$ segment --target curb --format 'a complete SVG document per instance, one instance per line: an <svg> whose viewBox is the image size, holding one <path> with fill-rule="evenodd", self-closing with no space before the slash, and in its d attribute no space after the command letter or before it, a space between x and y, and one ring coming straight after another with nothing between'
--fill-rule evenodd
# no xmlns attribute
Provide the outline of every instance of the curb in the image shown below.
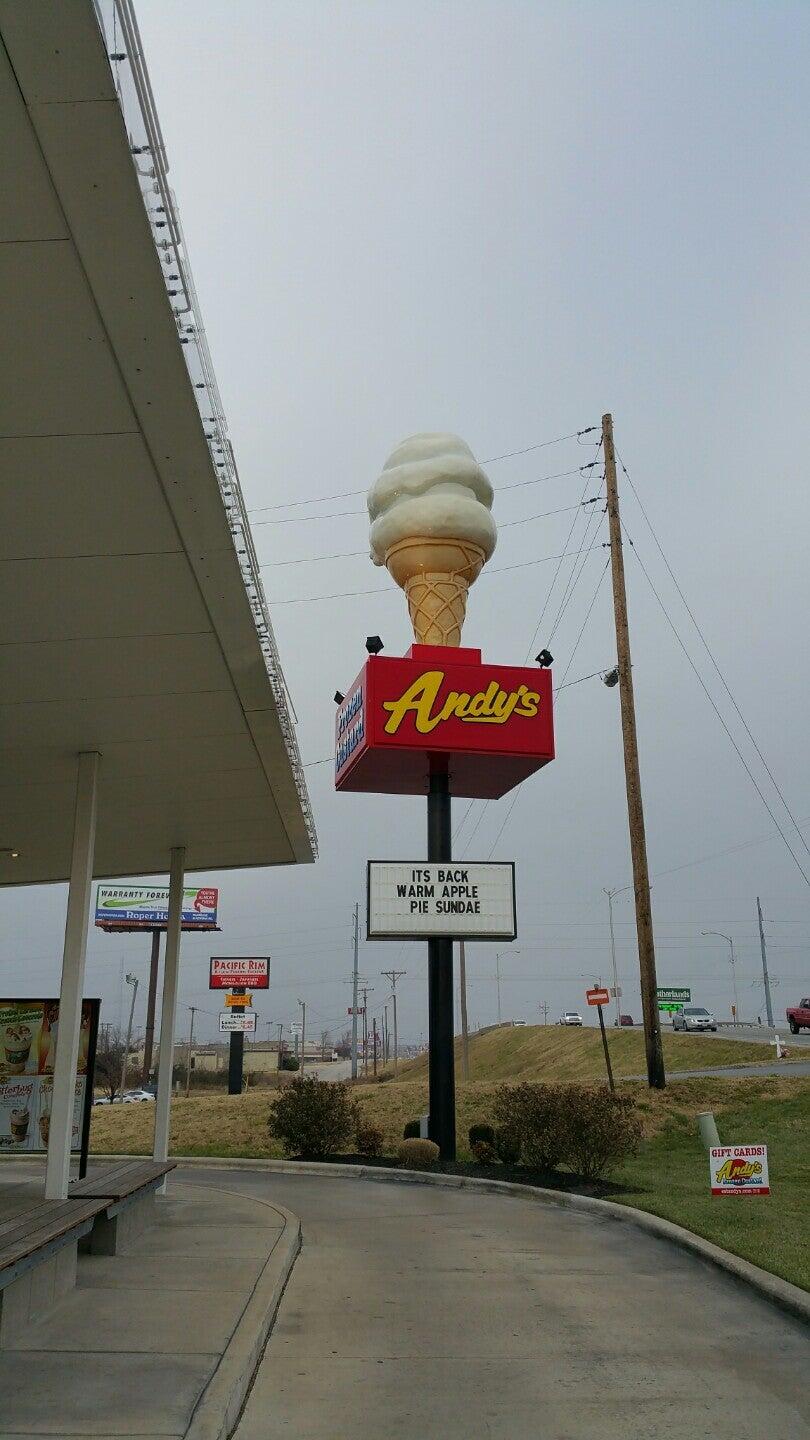
<svg viewBox="0 0 810 1440"><path fill-rule="evenodd" d="M384 1169L380 1167L266 1159L247 1160L175 1156L178 1167L244 1170L263 1170L275 1174L318 1175L369 1180L379 1183L424 1184L453 1189L471 1189L486 1193L510 1195L526 1200L612 1219L620 1223L631 1224L694 1255L752 1289L775 1306L806 1323L810 1323L810 1293L719 1247L675 1223L636 1208L611 1201L516 1183L426 1172Z"/></svg>
<svg viewBox="0 0 810 1440"><path fill-rule="evenodd" d="M185 1434L185 1440L228 1440L236 1427L277 1314L286 1285L301 1246L301 1227L299 1218L283 1207L254 1197L249 1197L282 1217L285 1227L271 1252L214 1373L198 1400Z"/></svg>

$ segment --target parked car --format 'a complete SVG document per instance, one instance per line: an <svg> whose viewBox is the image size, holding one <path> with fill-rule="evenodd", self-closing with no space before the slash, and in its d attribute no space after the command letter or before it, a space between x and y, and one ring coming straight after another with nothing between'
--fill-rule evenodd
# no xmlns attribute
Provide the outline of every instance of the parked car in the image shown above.
<svg viewBox="0 0 810 1440"><path fill-rule="evenodd" d="M718 1030L714 1016L703 1007L691 1006L684 1006L680 1012L676 1011L673 1014L673 1030L694 1031Z"/></svg>
<svg viewBox="0 0 810 1440"><path fill-rule="evenodd" d="M622 1014L620 1017L620 1025L623 1026L632 1027L634 1023L632 1015L626 1014Z"/></svg>
<svg viewBox="0 0 810 1440"><path fill-rule="evenodd" d="M805 997L800 1001L798 1006L787 1009L786 1015L791 1033L796 1034L803 1028L810 1028L810 997Z"/></svg>
<svg viewBox="0 0 810 1440"><path fill-rule="evenodd" d="M576 1012L564 1012L557 1023L564 1026L583 1026L583 1021L582 1016Z"/></svg>
<svg viewBox="0 0 810 1440"><path fill-rule="evenodd" d="M106 1095L95 1097L93 1101L93 1106L108 1105L112 1103L118 1104L122 1102L122 1096L117 1093L113 1101Z"/></svg>
<svg viewBox="0 0 810 1440"><path fill-rule="evenodd" d="M154 1101L156 1097L152 1091L142 1088L138 1088L124 1092L123 1099L123 1103L136 1103Z"/></svg>

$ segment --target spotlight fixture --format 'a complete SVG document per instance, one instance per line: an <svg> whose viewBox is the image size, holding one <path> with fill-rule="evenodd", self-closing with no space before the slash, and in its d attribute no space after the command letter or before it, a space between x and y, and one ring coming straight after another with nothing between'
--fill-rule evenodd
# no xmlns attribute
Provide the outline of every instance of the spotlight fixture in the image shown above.
<svg viewBox="0 0 810 1440"><path fill-rule="evenodd" d="M342 704L345 698L344 694L343 694L337 689L334 695L334 703L338 705Z"/></svg>
<svg viewBox="0 0 810 1440"><path fill-rule="evenodd" d="M548 649L542 649L535 658L541 668L548 668L553 662L553 657Z"/></svg>
<svg viewBox="0 0 810 1440"><path fill-rule="evenodd" d="M601 677L604 684L609 688L613 688L618 684L619 676L618 665Z"/></svg>
<svg viewBox="0 0 810 1440"><path fill-rule="evenodd" d="M10 847L0 847L0 854L14 860L18 859L20 853L17 849Z"/></svg>
<svg viewBox="0 0 810 1440"><path fill-rule="evenodd" d="M381 638L377 635L366 637L365 648L370 655L376 655L380 653L384 647Z"/></svg>

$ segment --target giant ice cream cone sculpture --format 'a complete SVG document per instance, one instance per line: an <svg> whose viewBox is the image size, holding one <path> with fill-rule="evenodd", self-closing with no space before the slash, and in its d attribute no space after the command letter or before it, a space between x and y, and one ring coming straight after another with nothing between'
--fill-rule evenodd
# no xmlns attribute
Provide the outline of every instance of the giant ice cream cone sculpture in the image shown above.
<svg viewBox="0 0 810 1440"><path fill-rule="evenodd" d="M491 484L463 440L449 434L420 434L407 439L393 452L368 496L371 554L375 565L385 564L396 583L405 591L415 638L421 644L460 646L469 588L496 547L496 527L491 512L493 494Z"/></svg>

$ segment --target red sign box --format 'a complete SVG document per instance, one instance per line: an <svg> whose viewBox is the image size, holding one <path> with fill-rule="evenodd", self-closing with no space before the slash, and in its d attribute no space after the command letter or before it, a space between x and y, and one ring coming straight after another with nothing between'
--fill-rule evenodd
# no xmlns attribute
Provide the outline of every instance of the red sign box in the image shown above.
<svg viewBox="0 0 810 1440"><path fill-rule="evenodd" d="M608 1005L610 998L608 990L604 988L594 988L585 992L588 1005L593 1006L601 1006Z"/></svg>
<svg viewBox="0 0 810 1440"><path fill-rule="evenodd" d="M209 989L243 988L249 990L267 989L269 985L269 971L270 957L210 957Z"/></svg>
<svg viewBox="0 0 810 1440"><path fill-rule="evenodd" d="M460 797L498 798L554 758L551 674L549 670L481 663L481 650L413 645L405 657L372 656L340 705L336 717L335 785L337 789L404 794L427 793L431 755L449 759L451 793Z"/></svg>

